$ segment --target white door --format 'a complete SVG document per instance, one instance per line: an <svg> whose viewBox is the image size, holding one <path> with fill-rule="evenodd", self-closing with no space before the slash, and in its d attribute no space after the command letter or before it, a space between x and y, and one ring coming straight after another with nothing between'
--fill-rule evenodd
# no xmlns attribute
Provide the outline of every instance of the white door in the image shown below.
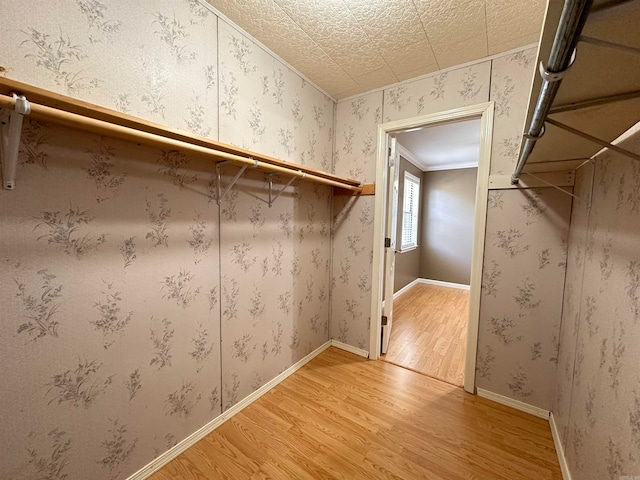
<svg viewBox="0 0 640 480"><path fill-rule="evenodd" d="M384 303L382 325L382 354L386 354L388 347L391 332L393 316L393 303L395 259L397 224L398 194L399 170L399 155L395 137L389 137L388 177L389 181L388 187L385 234L385 274Z"/></svg>

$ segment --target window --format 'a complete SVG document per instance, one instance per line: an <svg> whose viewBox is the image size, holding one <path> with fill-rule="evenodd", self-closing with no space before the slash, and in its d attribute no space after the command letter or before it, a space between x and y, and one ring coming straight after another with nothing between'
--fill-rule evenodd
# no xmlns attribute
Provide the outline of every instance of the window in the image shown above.
<svg viewBox="0 0 640 480"><path fill-rule="evenodd" d="M420 179L410 173L405 171L404 180L404 197L402 207L402 229L401 250L403 251L417 247L418 229L418 216L420 192Z"/></svg>

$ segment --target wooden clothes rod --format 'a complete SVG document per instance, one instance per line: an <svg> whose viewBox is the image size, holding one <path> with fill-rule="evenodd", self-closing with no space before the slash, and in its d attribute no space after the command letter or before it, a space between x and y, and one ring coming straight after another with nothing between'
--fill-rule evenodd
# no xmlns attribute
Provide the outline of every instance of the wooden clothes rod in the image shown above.
<svg viewBox="0 0 640 480"><path fill-rule="evenodd" d="M164 149L179 150L220 161L227 161L240 166L247 166L265 171L278 173L359 193L364 190L359 181L336 176L329 173L244 150L197 136L191 135L128 115L67 97L5 78L0 78L0 107L11 110L15 108L16 100L7 93L14 92L25 95L30 104L31 110L29 117L97 134L109 136L136 143L142 143Z"/></svg>

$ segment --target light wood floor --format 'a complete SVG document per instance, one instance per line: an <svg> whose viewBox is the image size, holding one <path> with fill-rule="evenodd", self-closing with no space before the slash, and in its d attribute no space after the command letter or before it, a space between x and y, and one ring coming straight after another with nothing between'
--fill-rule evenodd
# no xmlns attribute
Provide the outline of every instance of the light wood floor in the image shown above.
<svg viewBox="0 0 640 480"><path fill-rule="evenodd" d="M372 361L331 347L149 478L153 480L186 479L334 479L525 480L562 480L548 423L541 419L466 393L459 388L386 362Z"/></svg>
<svg viewBox="0 0 640 480"><path fill-rule="evenodd" d="M461 289L424 284L417 284L394 301L393 324L387 354L381 358L386 361L414 370L459 386L463 386L463 374L466 350L469 292Z"/></svg>

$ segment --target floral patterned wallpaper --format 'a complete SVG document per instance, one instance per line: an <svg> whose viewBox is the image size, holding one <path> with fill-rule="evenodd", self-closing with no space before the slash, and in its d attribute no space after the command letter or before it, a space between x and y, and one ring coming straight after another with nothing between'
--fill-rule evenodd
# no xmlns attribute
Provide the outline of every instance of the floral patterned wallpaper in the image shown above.
<svg viewBox="0 0 640 480"><path fill-rule="evenodd" d="M268 174L254 172L241 181L240 185L224 198L221 205L220 246L222 281L221 301L222 321L222 390L223 408L227 409L327 341L329 322L331 188L305 182L281 195L270 209L266 201ZM282 180L273 176L277 186Z"/></svg>
<svg viewBox="0 0 640 480"><path fill-rule="evenodd" d="M3 353L3 388L0 478L126 478L328 340L330 280L331 194L329 187L295 182L268 208L267 175L257 172L246 173L218 206L214 164L174 151L162 151L26 120L15 191L0 191L0 262L0 296L3 300L0 349ZM318 168L331 168L334 103L196 0L108 2L78 0L60 5L6 2L0 3L2 59L8 77L175 127ZM223 165L223 188L238 168ZM274 176L275 189L289 179Z"/></svg>
<svg viewBox="0 0 640 480"><path fill-rule="evenodd" d="M548 410L552 407L554 392L552 379L555 375L562 304L562 292L566 267L567 236L572 202L570 196L549 188L522 190L495 190L489 192L477 363L476 386ZM492 63L491 98L495 103L494 129L490 170L492 175L512 173L518 157L521 134L523 130L530 88L535 68L535 50L531 49L494 59Z"/></svg>
<svg viewBox="0 0 640 480"><path fill-rule="evenodd" d="M332 269L331 314L330 334L334 339L364 350L369 349L369 334L371 291L371 274L373 258L373 242L374 196L362 197L335 196L334 203ZM351 101L338 103L336 112L336 146L333 158L333 173L359 179L366 184L375 182L376 145L377 125L381 123L383 92L376 92Z"/></svg>
<svg viewBox="0 0 640 480"><path fill-rule="evenodd" d="M539 189L523 191L510 190L490 192L489 200L479 336L477 386L547 409L551 408L554 393L551 380L555 374L565 264L567 232L572 198L557 191ZM335 172L340 174L354 173L371 182L375 177L375 139L378 123L398 120L492 100L496 103L492 144L491 174L510 174L517 160L520 135L523 129L530 87L534 72L535 49L528 49L470 66L436 73L425 78L338 103L336 133ZM371 250L373 233L372 217L373 199L362 198L345 207L345 199L335 199L335 227L332 282L335 286L332 300L331 337L361 348L367 348L369 333L371 259L356 257L357 245L363 245L366 253ZM354 265L364 272L354 271Z"/></svg>
<svg viewBox="0 0 640 480"><path fill-rule="evenodd" d="M220 21L220 138L227 143L274 156L280 159L310 166L327 171L331 168L334 102L225 22Z"/></svg>
<svg viewBox="0 0 640 480"><path fill-rule="evenodd" d="M15 407L3 417L1 478L125 478L331 337L364 349L368 347L372 252L373 198L334 197L326 187L303 183L289 187L270 209L265 200L267 176L256 171L244 175L218 206L212 165L173 151L160 151L29 121L24 130L16 192L0 192L1 245L0 294L3 298L2 347L4 362L2 404ZM115 2L78 0L61 5L0 3L2 62L7 76L154 121L289 160L371 182L375 179L376 128L379 123L491 100L496 102L491 173L508 174L516 161L535 56L531 49L467 67L454 69L337 104L195 0ZM552 408L555 363L559 362L555 409L573 470L613 474L636 467L638 409L637 372L628 367L637 356L636 301L637 274L629 238L617 232L633 228L638 184L635 163L616 171L605 158L598 166L594 194L615 210L574 210L575 230L567 234L570 198L550 189L490 192L478 358L478 386L545 408ZM613 401L628 413L631 426L601 419ZM560 330L561 288L566 262L567 237L571 246L563 322ZM606 445L588 433L606 427ZM588 182L579 176L577 192L588 191ZM224 185L236 167L224 166Z"/></svg>
<svg viewBox="0 0 640 480"><path fill-rule="evenodd" d="M1 440L4 455L0 470L1 478L124 478L221 413L218 229L218 207L210 196L208 162L192 160L175 152L162 151L29 121L20 158L17 190L1 192L0 222L3 226L0 277L0 295L3 300L3 321L0 326L4 367L2 371L4 387L0 396L4 410ZM181 167L172 163L179 156Z"/></svg>
<svg viewBox="0 0 640 480"><path fill-rule="evenodd" d="M574 203L569 241L568 263L555 398L553 410L567 461L573 477L588 480L631 478L640 473L640 372L640 256L638 247L640 204L640 168L637 162L615 153L608 151L596 157L595 163L586 165L578 171L575 193L582 199ZM636 133L620 145L632 151L640 150L640 135Z"/></svg>
<svg viewBox="0 0 640 480"><path fill-rule="evenodd" d="M391 88L384 91L384 121L386 122L404 119L476 104L488 101L489 91L489 79L491 72L491 61L479 63L466 67L433 74L423 79Z"/></svg>
<svg viewBox="0 0 640 480"><path fill-rule="evenodd" d="M489 192L484 266L483 275L477 365L477 386L550 411L554 392L553 380L556 368L563 285L566 265L566 250L569 218L571 209L571 197L553 188L520 190L493 190Z"/></svg>
<svg viewBox="0 0 640 480"><path fill-rule="evenodd" d="M495 102L494 119L494 132L492 142L491 175L500 174L504 175L512 173L518 158L521 136L525 128L526 114L531 86L535 69L535 63L536 53L535 49L528 49L509 55L497 58L492 61L491 86L490 99Z"/></svg>
<svg viewBox="0 0 640 480"><path fill-rule="evenodd" d="M218 138L218 70L216 49L217 39L217 17L196 0L125 1L75 0L62 5L58 2L2 2L0 9L3 25L0 31L0 42L4 47L1 62L8 77L120 111L208 137Z"/></svg>

